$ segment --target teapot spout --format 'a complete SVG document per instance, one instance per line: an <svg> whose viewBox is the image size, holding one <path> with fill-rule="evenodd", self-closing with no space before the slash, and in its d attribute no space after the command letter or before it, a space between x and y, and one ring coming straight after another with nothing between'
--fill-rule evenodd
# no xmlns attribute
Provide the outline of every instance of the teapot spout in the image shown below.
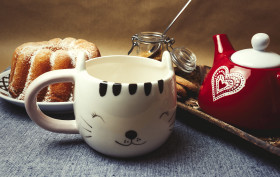
<svg viewBox="0 0 280 177"><path fill-rule="evenodd" d="M230 57L235 51L230 42L226 34L216 34L218 35L214 35L213 38L215 46L214 62L213 65L217 63L219 61L226 58Z"/></svg>

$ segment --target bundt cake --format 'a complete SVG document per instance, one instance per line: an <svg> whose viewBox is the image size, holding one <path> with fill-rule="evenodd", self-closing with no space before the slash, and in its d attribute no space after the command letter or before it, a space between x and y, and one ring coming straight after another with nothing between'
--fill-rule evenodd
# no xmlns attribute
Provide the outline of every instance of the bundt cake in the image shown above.
<svg viewBox="0 0 280 177"><path fill-rule="evenodd" d="M8 89L11 96L16 99L23 100L24 98L25 92L30 83L40 75L46 72L53 70L63 69L74 68L77 55L79 51L83 51L86 53L87 59L92 58L99 57L100 55L99 49L94 44L82 39L68 38L62 39L56 38L49 41L37 42L29 42L17 47L13 55ZM50 102L62 102L73 101L73 87L74 87L72 83L59 83L48 86L39 92L37 99L37 101Z"/></svg>

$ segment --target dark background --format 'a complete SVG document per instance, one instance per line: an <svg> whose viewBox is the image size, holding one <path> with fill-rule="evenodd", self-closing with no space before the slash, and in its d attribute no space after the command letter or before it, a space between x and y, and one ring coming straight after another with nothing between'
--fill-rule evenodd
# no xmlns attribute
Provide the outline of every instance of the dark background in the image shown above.
<svg viewBox="0 0 280 177"><path fill-rule="evenodd" d="M126 54L131 45L131 35L144 31L156 31L163 32L168 25L187 1L179 0L100 0L93 1L89 0L80 1L72 0L50 0L46 1L24 0L2 0L0 3L0 46L1 58L0 69L3 70L10 65L12 54L15 48L25 42L48 40L57 37L63 38L68 37L82 38L95 43L99 48L102 55ZM227 33L235 49L238 50L251 47L250 41L252 36L258 32L264 32L270 35L271 43L268 50L280 53L280 34L279 30L280 16L279 9L280 5L280 1L276 0L270 0L266 1L260 0L229 0L225 1L219 0L193 0L189 6L179 18L168 32L167 35L176 39L175 47L184 46L193 51L197 56L198 60L198 64L212 65L214 49L212 38L214 34Z"/></svg>

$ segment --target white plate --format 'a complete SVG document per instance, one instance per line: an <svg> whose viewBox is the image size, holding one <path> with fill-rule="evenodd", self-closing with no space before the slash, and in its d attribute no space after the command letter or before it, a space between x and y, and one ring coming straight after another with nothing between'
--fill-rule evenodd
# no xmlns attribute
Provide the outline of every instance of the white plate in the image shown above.
<svg viewBox="0 0 280 177"><path fill-rule="evenodd" d="M73 102L38 102L38 104L41 110L45 112L54 113L68 113L73 112ZM9 70L2 72L0 75L0 97L9 102L13 104L18 106L25 107L24 105L24 101L23 100L19 100L12 98L8 92L9 78L10 70Z"/></svg>

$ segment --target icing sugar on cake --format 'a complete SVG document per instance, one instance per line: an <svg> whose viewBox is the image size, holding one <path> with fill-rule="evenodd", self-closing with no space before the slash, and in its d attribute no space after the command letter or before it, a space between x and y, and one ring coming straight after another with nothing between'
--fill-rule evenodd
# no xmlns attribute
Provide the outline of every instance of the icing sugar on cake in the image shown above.
<svg viewBox="0 0 280 177"><path fill-rule="evenodd" d="M86 59L98 57L100 56L100 52L96 45L92 43L82 39L69 38L64 39L56 38L48 41L36 42L31 42L23 44L15 49L13 56L10 75L9 84L9 92L12 97L18 99L23 100L26 90L32 81L42 74L49 71L61 69L67 69L75 67L78 52L84 51L86 55ZM38 101L53 102L60 102L73 101L73 87L74 87L72 83L57 83L59 84L54 84L40 91L37 98Z"/></svg>

